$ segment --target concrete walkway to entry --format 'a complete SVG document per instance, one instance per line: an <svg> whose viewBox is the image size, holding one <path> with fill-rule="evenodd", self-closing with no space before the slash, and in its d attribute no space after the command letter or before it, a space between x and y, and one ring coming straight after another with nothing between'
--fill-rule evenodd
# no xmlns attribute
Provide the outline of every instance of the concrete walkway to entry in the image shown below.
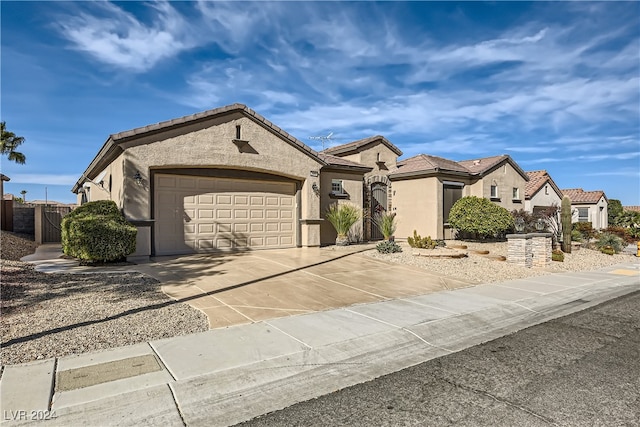
<svg viewBox="0 0 640 427"><path fill-rule="evenodd" d="M343 248L301 248L216 254L204 254L169 257L157 257L149 262L136 265L107 267L109 271L137 271L156 278L162 283L162 290L173 299L190 304L207 315L211 329L354 305L427 294L434 292L471 286L471 283L448 277L410 266L388 263L359 255L364 250L371 249L374 245L357 245ZM35 254L22 259L34 263L39 271L105 272L105 267L79 267L77 261L61 258L60 245L42 245Z"/></svg>
<svg viewBox="0 0 640 427"><path fill-rule="evenodd" d="M640 290L640 264L637 258L630 258L622 264L595 271L566 273L434 292L261 321L103 351L3 367L0 383L0 400L4 425L40 424L46 417L48 425L127 425L210 426L229 425L460 350ZM298 279L314 278L326 263L308 267L309 274L297 269L294 260L279 273L294 270ZM156 274L177 274L181 258L172 259L174 269L158 270ZM229 271L221 264L206 266L223 278ZM340 258L358 263L366 259L357 255ZM340 277L341 271L330 271L325 274ZM238 300L233 307L245 304ZM242 268L252 269L250 263Z"/></svg>

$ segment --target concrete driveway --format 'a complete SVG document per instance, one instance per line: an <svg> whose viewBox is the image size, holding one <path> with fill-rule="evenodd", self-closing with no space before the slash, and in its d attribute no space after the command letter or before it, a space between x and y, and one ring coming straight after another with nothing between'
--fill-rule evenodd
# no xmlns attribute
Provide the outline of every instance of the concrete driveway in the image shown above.
<svg viewBox="0 0 640 427"><path fill-rule="evenodd" d="M153 263L138 265L136 269L157 278L163 283L162 290L172 298L189 304L208 315L210 329L281 317L325 310L358 304L426 294L443 290L471 286L467 282L446 277L408 266L388 263L367 257L359 253L364 249L356 246L337 250L330 248L300 248L280 250L252 251L228 254L202 254L174 257L156 257Z"/></svg>

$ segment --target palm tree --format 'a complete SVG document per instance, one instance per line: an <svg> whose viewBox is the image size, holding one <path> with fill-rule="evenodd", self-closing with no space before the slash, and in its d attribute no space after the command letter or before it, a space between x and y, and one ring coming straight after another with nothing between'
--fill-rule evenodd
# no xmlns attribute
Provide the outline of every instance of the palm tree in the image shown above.
<svg viewBox="0 0 640 427"><path fill-rule="evenodd" d="M26 203L26 197L27 191L25 190L23 190L19 193L22 195L22 199L23 203Z"/></svg>
<svg viewBox="0 0 640 427"><path fill-rule="evenodd" d="M15 151L18 146L22 144L25 140L23 137L17 136L12 132L6 130L6 125L3 120L0 124L0 131L1 135L0 142L0 154L8 156L8 160L13 161L20 164L25 164L26 158L24 154L19 152Z"/></svg>

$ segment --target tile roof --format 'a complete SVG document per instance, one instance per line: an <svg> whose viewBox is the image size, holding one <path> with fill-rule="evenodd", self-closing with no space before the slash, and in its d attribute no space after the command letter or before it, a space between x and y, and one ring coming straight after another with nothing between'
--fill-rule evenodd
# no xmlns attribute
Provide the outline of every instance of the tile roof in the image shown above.
<svg viewBox="0 0 640 427"><path fill-rule="evenodd" d="M493 168L505 161L509 162L512 166L525 180L529 179L525 171L521 169L519 165L507 154L502 155L459 161L458 163L465 167L473 174L482 176Z"/></svg>
<svg viewBox="0 0 640 427"><path fill-rule="evenodd" d="M563 194L570 198L572 203L576 204L583 203L588 204L592 204L598 203L603 196L606 199L605 193L601 190L589 191L585 191L581 188L577 189L565 189L561 190Z"/></svg>
<svg viewBox="0 0 640 427"><path fill-rule="evenodd" d="M529 177L529 181L525 185L525 198L530 199L534 195L548 182L560 197L563 195L561 190L557 186L551 177L546 170L538 170L536 171L530 171L526 172L527 176Z"/></svg>
<svg viewBox="0 0 640 427"><path fill-rule="evenodd" d="M498 155L500 156L495 156L477 159L459 161L458 163L462 165L466 168L471 172L475 174L481 174L489 170L509 157L508 155Z"/></svg>
<svg viewBox="0 0 640 427"><path fill-rule="evenodd" d="M365 169L370 171L373 168L336 156L323 153L325 152L321 152L317 154L319 158L326 163L331 166L345 166L355 168Z"/></svg>
<svg viewBox="0 0 640 427"><path fill-rule="evenodd" d="M623 206L623 210L626 211L635 211L640 212L640 206Z"/></svg>
<svg viewBox="0 0 640 427"><path fill-rule="evenodd" d="M399 156L403 154L401 150L396 146L389 141L384 137L380 135L377 135L365 138L355 141L326 149L322 151L327 154L332 154L336 155L356 151L360 148L377 141L381 142Z"/></svg>
<svg viewBox="0 0 640 427"><path fill-rule="evenodd" d="M458 163L454 161L440 157L422 154L403 160L397 163L398 169L389 174L394 176L414 172L439 171L448 171L469 174L469 171Z"/></svg>

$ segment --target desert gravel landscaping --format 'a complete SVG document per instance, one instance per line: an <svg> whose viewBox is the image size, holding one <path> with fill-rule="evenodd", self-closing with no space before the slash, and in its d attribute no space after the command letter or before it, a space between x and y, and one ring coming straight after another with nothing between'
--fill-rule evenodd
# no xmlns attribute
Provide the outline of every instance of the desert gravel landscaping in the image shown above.
<svg viewBox="0 0 640 427"><path fill-rule="evenodd" d="M1 290L1 308L2 364L13 364L116 347L208 330L207 315L183 303L176 303L160 291L160 282L138 273L106 274L49 274L36 272L31 264L5 259L5 245L9 239L13 246L12 253L23 256L33 252L24 253L17 246L30 247L33 242L14 236L7 238L2 231Z"/></svg>
<svg viewBox="0 0 640 427"><path fill-rule="evenodd" d="M476 242L446 241L448 249L457 245L465 245L468 249L459 249L460 252L468 253L468 257L457 259L442 259L413 255L418 252L403 241L399 243L404 252L389 254L381 254L374 250L366 251L365 255L378 259L396 263L406 264L426 269L433 272L477 283L492 283L558 273L595 270L636 259L634 256L626 254L607 255L598 251L584 248L565 255L564 262L552 262L550 266L544 269L522 267L495 259L496 256L506 257L507 251L507 242L480 243ZM490 251L487 255L479 254L475 251ZM437 248L431 251L443 251ZM420 250L425 253L431 250Z"/></svg>

